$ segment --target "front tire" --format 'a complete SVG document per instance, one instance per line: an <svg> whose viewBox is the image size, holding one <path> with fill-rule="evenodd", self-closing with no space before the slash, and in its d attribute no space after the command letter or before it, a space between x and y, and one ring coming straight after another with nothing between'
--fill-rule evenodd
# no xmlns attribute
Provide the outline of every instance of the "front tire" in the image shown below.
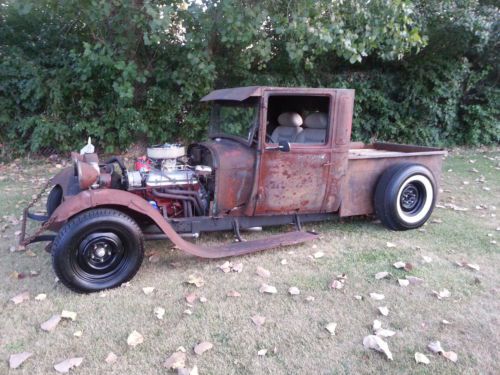
<svg viewBox="0 0 500 375"><path fill-rule="evenodd" d="M54 271L62 283L74 292L85 293L94 292L119 286L133 277L140 267L144 256L143 234L134 220L125 214L117 210L100 208L86 211L74 217L60 230L52 246L52 263Z"/></svg>
<svg viewBox="0 0 500 375"><path fill-rule="evenodd" d="M423 225L429 218L433 210L436 199L436 185L435 180L431 172L425 167L421 165L405 163L389 167L382 175L377 184L374 199L374 206L376 215L381 221L383 225L392 230L405 230L417 228Z"/></svg>

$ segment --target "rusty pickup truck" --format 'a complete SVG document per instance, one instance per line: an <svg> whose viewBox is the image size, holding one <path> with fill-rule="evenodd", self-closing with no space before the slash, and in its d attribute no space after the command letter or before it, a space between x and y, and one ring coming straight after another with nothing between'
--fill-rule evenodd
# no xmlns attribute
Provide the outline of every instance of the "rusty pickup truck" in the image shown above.
<svg viewBox="0 0 500 375"><path fill-rule="evenodd" d="M73 164L51 179L45 190L51 188L46 204L47 215L35 215L29 211L42 194L25 209L21 239L23 245L38 241L51 241L47 249L51 252L54 271L64 285L77 292L91 292L118 286L132 278L138 270L144 257L144 240L169 239L181 250L199 257L218 258L239 255L286 245L296 244L316 238L317 234L302 230L302 224L330 219L335 215L342 217L375 214L386 227L392 230L405 230L417 228L424 224L432 213L436 200L444 150L436 148L385 143L364 144L350 141L355 90L345 89L264 87L258 86L215 90L201 100L212 105L207 141L188 145L163 143L153 146L128 169L119 156L100 161L91 144L72 156ZM238 241L210 248L184 238L211 231L233 231ZM244 229L293 224L295 230L250 241L242 241L240 231ZM43 224L30 236L25 232L28 219L40 220Z"/></svg>

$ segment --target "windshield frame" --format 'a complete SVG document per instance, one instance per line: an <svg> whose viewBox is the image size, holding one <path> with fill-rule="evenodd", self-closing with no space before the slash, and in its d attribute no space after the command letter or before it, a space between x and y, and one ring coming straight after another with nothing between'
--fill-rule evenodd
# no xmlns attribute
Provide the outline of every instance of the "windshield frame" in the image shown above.
<svg viewBox="0 0 500 375"><path fill-rule="evenodd" d="M259 127L261 106L257 97L251 97L244 101L226 100L216 100L212 102L209 125L208 128L208 138L211 139L221 138L234 140L244 144L244 145L251 146L254 140ZM248 137L246 138L237 135L214 131L212 123L215 109L217 105L221 106L242 107L253 107L255 110L255 116L250 127L248 127Z"/></svg>

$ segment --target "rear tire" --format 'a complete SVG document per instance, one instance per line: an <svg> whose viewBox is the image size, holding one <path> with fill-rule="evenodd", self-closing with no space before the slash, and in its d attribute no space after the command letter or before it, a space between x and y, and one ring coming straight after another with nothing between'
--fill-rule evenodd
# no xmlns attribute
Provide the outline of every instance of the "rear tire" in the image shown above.
<svg viewBox="0 0 500 375"><path fill-rule="evenodd" d="M436 185L435 180L431 172L425 167L421 165L405 163L389 167L382 175L377 184L374 199L374 206L376 215L381 221L383 225L392 230L405 230L417 228L423 225L429 218L433 210L436 199Z"/></svg>
<svg viewBox="0 0 500 375"><path fill-rule="evenodd" d="M62 283L74 292L85 293L94 292L119 286L133 277L140 267L144 256L143 236L141 230L132 218L117 210L100 208L86 211L72 218L59 232L52 246L52 263L54 271Z"/></svg>

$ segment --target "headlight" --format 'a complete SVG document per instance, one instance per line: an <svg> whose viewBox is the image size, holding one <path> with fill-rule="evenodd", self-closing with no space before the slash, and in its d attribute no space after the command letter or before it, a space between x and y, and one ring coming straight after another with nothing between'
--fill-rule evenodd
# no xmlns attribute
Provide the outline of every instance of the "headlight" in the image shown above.
<svg viewBox="0 0 500 375"><path fill-rule="evenodd" d="M76 164L77 173L80 189L85 190L89 188L96 183L99 177L99 172L91 164L78 160Z"/></svg>

